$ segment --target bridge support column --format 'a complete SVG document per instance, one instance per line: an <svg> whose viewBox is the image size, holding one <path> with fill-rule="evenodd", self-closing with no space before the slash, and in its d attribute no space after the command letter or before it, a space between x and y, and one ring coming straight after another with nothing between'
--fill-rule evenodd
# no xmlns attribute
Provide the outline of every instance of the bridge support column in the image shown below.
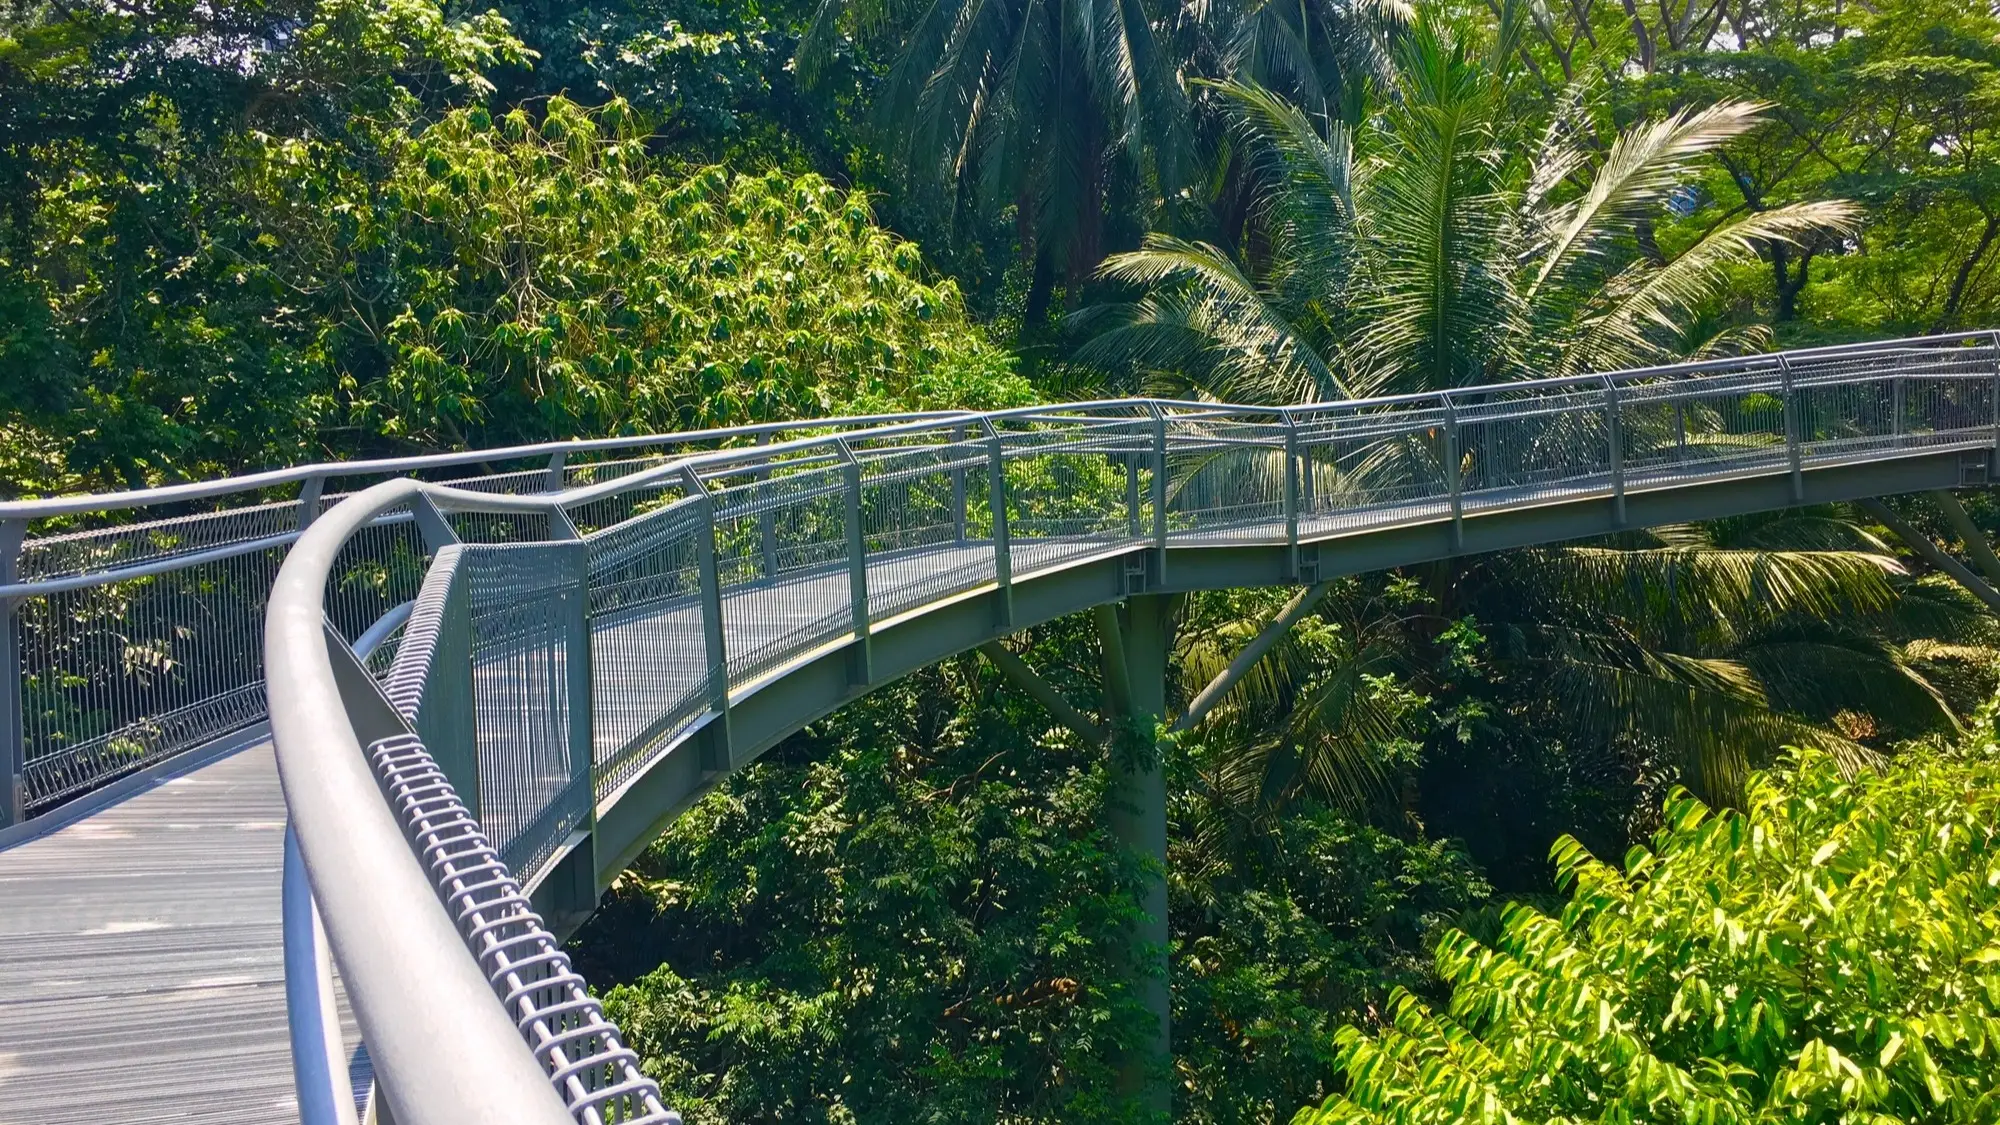
<svg viewBox="0 0 2000 1125"><path fill-rule="evenodd" d="M2000 583L2000 558L1954 494L1947 490L1937 490L1932 493L1947 519L1966 546L1966 552L1992 582Z"/></svg>
<svg viewBox="0 0 2000 1125"><path fill-rule="evenodd" d="M1154 1043L1133 1052L1121 1068L1120 1089L1139 1098L1150 1121L1170 1120L1172 1069L1171 1054L1166 796L1161 738L1165 715L1165 680L1174 606L1171 596L1151 595L1128 598L1122 624L1116 607L1100 606L1096 616L1103 645L1109 716L1115 716L1110 744L1110 762L1113 785L1109 822L1116 839L1148 860L1140 901L1145 916L1131 934L1130 961L1137 995L1155 1021Z"/></svg>
<svg viewBox="0 0 2000 1125"><path fill-rule="evenodd" d="M1866 499L1859 501L1860 507L1885 526L1921 557L1951 577L1995 612L2000 614L2000 592L1985 583L1967 567L1937 546L1920 531L1903 520L1878 500Z"/></svg>

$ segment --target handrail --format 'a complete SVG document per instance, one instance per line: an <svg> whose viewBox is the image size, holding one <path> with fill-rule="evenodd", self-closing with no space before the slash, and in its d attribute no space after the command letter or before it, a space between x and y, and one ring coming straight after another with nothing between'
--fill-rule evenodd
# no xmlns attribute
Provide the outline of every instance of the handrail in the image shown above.
<svg viewBox="0 0 2000 1125"><path fill-rule="evenodd" d="M212 480L113 492L19 500L0 500L0 520L29 520L195 500L301 482L317 477L344 477L415 472L419 470L582 452L604 452L780 432L790 429L864 427L915 419L963 417L967 411L927 411L906 413L844 416L829 419L759 423L694 431L595 439L571 439L515 446L368 460L320 462L231 476Z"/></svg>
<svg viewBox="0 0 2000 1125"><path fill-rule="evenodd" d="M402 1125L438 1125L469 1121L569 1125L571 1118L471 958L383 796L343 697L325 637L324 591L338 552L348 537L380 513L426 493L460 511L546 510L552 502L441 489L402 479L371 487L325 514L301 535L279 573L266 617L267 689L277 765L300 856L393 1118ZM440 1017L449 1020L449 1036L439 1035Z"/></svg>

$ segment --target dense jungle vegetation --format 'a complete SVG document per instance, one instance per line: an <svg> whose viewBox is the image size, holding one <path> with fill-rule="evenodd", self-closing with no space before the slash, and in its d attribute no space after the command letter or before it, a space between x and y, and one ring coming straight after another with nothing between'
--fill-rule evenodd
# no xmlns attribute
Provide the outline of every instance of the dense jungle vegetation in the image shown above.
<svg viewBox="0 0 2000 1125"><path fill-rule="evenodd" d="M469 5L426 0L0 0L0 496L139 486L301 461L900 408L991 406L1144 391L1276 403L1427 389L1823 343L2000 326L2000 13L1980 0L635 0ZM1201 722L1160 744L1169 791L1173 1118L1189 1122L2000 1122L2000 871L1992 699L2000 685L2000 621L1862 510L1830 505L1346 578ZM1150 1019L1121 958L1151 869L1109 835L1107 746L1047 711L985 656L968 653L879 692L784 743L683 816L615 886L573 952L690 1122L1126 1122L1152 1119L1119 1070ZM1193 595L1176 606L1166 705L1176 715L1291 596L1287 590ZM1090 621L1062 620L1009 640L1008 651L1083 706L1108 694ZM1893 500L1905 519L1975 562L2000 521L1987 495Z"/></svg>

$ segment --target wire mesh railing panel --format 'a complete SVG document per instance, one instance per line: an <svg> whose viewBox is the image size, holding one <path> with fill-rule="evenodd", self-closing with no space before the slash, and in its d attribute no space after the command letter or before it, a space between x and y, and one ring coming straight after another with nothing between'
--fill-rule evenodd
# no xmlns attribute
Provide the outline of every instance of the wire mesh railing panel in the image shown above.
<svg viewBox="0 0 2000 1125"><path fill-rule="evenodd" d="M1004 419L997 429L1004 456L1004 480L1010 564L1016 576L1144 540L1145 534L1134 534L1133 464L1137 451L1157 448L1157 428L1153 419L1122 410L1115 414L1037 415L1030 419ZM1139 522L1151 533L1151 462L1144 467L1137 503L1144 506Z"/></svg>
<svg viewBox="0 0 2000 1125"><path fill-rule="evenodd" d="M390 512L355 533L343 547L329 580L325 605L329 621L351 643L390 610L417 597L430 563L430 550L406 508Z"/></svg>
<svg viewBox="0 0 2000 1125"><path fill-rule="evenodd" d="M589 655L585 600L586 558L582 542L464 546L459 561L459 580L466 582L471 635L471 673L479 786L479 821L511 868L531 874L556 853L571 831L588 823L592 798L588 744Z"/></svg>
<svg viewBox="0 0 2000 1125"><path fill-rule="evenodd" d="M448 546L439 551L415 600L395 656L382 680L384 694L431 751L459 794L473 807L479 806L479 778L469 582L460 578L461 546Z"/></svg>
<svg viewBox="0 0 2000 1125"><path fill-rule="evenodd" d="M284 555L279 547L164 571L150 576L25 598L15 607L20 650L24 803L30 815L133 771L254 724L263 717L262 624L269 590Z"/></svg>
<svg viewBox="0 0 2000 1125"><path fill-rule="evenodd" d="M1199 417L1171 417L1167 419L1167 529L1170 534L1211 534L1258 526L1268 535L1274 527L1282 539L1288 482L1287 426L1280 420L1263 420L1218 414Z"/></svg>
<svg viewBox="0 0 2000 1125"><path fill-rule="evenodd" d="M1787 362L1799 417L1798 430L1806 458L1823 461L1856 456L1887 448L1921 449L1968 440L1991 441L2000 436L2000 414L1996 414L1996 382L2000 382L2000 357L1990 336L1983 334L1960 343L1855 355L1805 356Z"/></svg>
<svg viewBox="0 0 2000 1125"><path fill-rule="evenodd" d="M1448 509L1449 496L1447 412L1437 399L1369 408L1333 409L1305 412L1296 418L1296 441L1300 463L1300 521L1302 534L1339 534L1370 525L1434 517Z"/></svg>
<svg viewBox="0 0 2000 1125"><path fill-rule="evenodd" d="M1621 453L1627 485L1676 481L1690 476L1773 468L1784 464L1788 457L1784 374L1769 359L1752 357L1739 367L1684 377L1667 376L1620 386Z"/></svg>
<svg viewBox="0 0 2000 1125"><path fill-rule="evenodd" d="M21 545L18 570L22 580L43 580L98 573L168 561L210 551L267 542L280 547L298 529L301 509L297 501L281 501L139 521L30 538Z"/></svg>
<svg viewBox="0 0 2000 1125"><path fill-rule="evenodd" d="M710 534L697 501L687 498L589 538L592 645L593 755L597 794L605 797L632 776L705 710L709 670L703 629L697 537Z"/></svg>
<svg viewBox="0 0 2000 1125"><path fill-rule="evenodd" d="M1553 495L1609 485L1612 459L1606 391L1602 384L1571 384L1517 391L1504 388L1453 396L1461 488L1467 508L1534 501Z"/></svg>
<svg viewBox="0 0 2000 1125"><path fill-rule="evenodd" d="M859 442L852 447L858 462L860 536L867 554L868 609L871 620L884 618L969 590L995 580L990 511L981 510L988 490L980 478L989 472L988 446L985 440L945 431L918 435L899 435L874 443Z"/></svg>
<svg viewBox="0 0 2000 1125"><path fill-rule="evenodd" d="M854 632L855 625L849 583L848 489L845 467L831 446L824 450L774 464L733 468L710 483L714 515L714 546L725 633L729 638L728 669L731 683L748 681L805 651Z"/></svg>

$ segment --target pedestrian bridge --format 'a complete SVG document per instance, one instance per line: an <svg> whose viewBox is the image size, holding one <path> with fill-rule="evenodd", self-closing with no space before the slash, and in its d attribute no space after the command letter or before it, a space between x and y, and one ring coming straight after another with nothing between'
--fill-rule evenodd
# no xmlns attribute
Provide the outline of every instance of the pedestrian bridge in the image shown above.
<svg viewBox="0 0 2000 1125"><path fill-rule="evenodd" d="M140 492L0 504L0 602L12 675L0 693L0 741L11 767L0 838L0 1121L356 1119L357 1106L403 1123L675 1121L559 948L611 880L692 800L792 732L894 678L1040 622L1112 603L1201 589L1312 583L1382 568L1664 523L1990 482L2000 441L2000 333L1982 332L1289 408L1145 399L796 423L301 468Z"/></svg>

